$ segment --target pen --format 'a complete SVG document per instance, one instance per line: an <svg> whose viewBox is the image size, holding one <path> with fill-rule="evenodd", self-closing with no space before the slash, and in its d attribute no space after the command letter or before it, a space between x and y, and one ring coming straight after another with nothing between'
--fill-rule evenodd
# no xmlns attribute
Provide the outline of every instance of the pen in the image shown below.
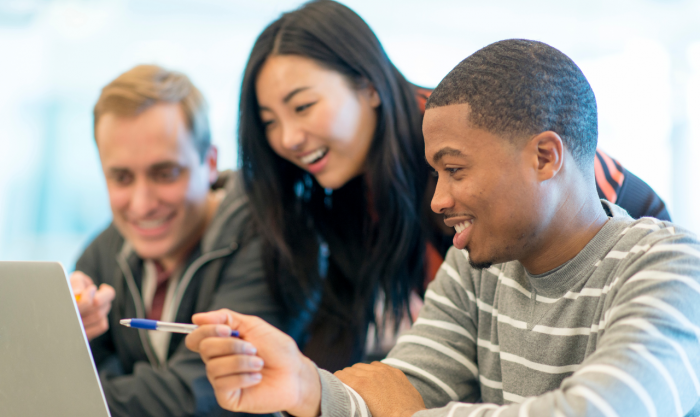
<svg viewBox="0 0 700 417"><path fill-rule="evenodd" d="M163 331L177 333L190 333L199 327L194 324L188 324L167 322L145 319L121 319L120 324L128 327L141 329ZM238 337L240 333L236 330L231 330L231 337Z"/></svg>

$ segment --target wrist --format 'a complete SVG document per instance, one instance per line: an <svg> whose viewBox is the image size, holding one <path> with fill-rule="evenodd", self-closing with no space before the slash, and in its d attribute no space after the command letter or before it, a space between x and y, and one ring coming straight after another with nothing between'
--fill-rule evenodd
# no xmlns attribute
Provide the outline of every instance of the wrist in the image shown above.
<svg viewBox="0 0 700 417"><path fill-rule="evenodd" d="M286 411L296 417L318 417L321 412L321 399L322 391L321 387L320 376L316 367L312 361L304 355L302 359L303 363L300 372L299 397L299 403L294 407Z"/></svg>

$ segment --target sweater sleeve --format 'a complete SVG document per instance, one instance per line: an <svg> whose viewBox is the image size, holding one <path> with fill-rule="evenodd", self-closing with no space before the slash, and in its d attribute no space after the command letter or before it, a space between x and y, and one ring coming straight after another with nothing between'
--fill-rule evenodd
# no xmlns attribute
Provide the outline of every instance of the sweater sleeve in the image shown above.
<svg viewBox="0 0 700 417"><path fill-rule="evenodd" d="M596 351L582 362L576 371L554 390L507 405L474 403L473 385L474 377L470 376L467 383L455 379L455 374L465 374L451 362L449 367L436 362L436 356L443 356L442 362L469 360L469 349L460 348L461 360L451 354L454 344L474 336L467 325L464 339L455 334L447 344L439 330L428 332L416 347L395 347L387 361L391 366L401 361L411 366L396 366L404 372L422 395L429 409L416 413L414 417L445 417L604 416L608 417L628 415L658 417L663 416L690 417L700 415L700 326L700 246L695 239L682 234L675 235L656 244L639 246L634 252L639 255L616 272L617 280L608 296L610 300L599 329ZM368 411L361 398L332 380L332 376L322 375L323 384L322 414L335 417L366 416ZM416 323L415 329L433 312L437 303L464 307L464 297L446 293L443 298L427 297L426 306L433 306ZM434 344L432 353L412 354L420 345ZM456 398L439 393L440 380L456 394ZM461 326L468 320L450 323ZM334 401L345 394L346 401ZM437 286L430 286L437 296ZM452 333L460 333L455 326ZM442 324L436 327L453 327ZM436 355L435 350L444 355ZM449 255L446 264L450 265Z"/></svg>

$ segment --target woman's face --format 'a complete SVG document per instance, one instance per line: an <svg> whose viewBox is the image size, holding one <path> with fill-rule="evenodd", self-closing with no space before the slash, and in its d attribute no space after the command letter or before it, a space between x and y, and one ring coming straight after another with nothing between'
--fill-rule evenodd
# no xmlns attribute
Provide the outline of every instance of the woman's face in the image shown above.
<svg viewBox="0 0 700 417"><path fill-rule="evenodd" d="M363 172L365 162L377 124L376 108L380 105L379 96L372 86L359 89L353 88L345 76L335 71L324 68L311 59L293 55L274 55L267 58L256 79L256 94L260 109L260 116L270 145L277 154L312 174L323 188L339 189L350 180Z"/></svg>

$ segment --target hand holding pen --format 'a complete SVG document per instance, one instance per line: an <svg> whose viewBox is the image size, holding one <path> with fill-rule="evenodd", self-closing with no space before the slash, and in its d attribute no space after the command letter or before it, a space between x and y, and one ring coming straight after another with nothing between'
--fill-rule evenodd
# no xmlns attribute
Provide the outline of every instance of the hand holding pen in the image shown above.
<svg viewBox="0 0 700 417"><path fill-rule="evenodd" d="M184 339L188 348L200 354L206 365L207 376L213 387L219 405L230 411L263 414L284 410L297 417L315 417L319 415L321 390L319 375L314 363L302 354L291 337L258 317L240 314L226 309L193 315L193 323L200 326ZM241 339L227 337L231 330L240 330Z"/></svg>

